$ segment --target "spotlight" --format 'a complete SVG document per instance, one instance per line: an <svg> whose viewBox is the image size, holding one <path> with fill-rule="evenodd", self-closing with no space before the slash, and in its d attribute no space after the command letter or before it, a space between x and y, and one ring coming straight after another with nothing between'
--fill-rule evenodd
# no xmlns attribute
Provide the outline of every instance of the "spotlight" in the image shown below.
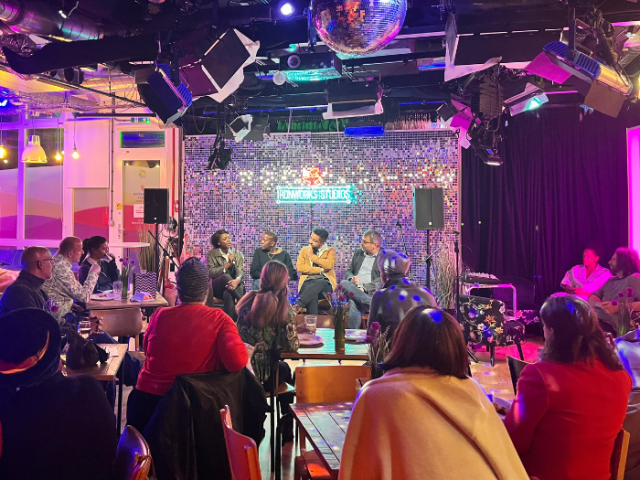
<svg viewBox="0 0 640 480"><path fill-rule="evenodd" d="M438 113L435 111L430 111L429 114L430 123L437 123L438 119Z"/></svg>
<svg viewBox="0 0 640 480"><path fill-rule="evenodd" d="M286 2L281 5L279 10L282 15L287 17L292 15L293 14L295 10L292 4L288 2Z"/></svg>

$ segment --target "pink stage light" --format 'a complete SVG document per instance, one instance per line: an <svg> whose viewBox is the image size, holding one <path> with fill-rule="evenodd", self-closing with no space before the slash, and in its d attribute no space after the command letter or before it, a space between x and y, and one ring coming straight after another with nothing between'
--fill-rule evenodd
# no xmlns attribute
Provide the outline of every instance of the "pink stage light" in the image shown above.
<svg viewBox="0 0 640 480"><path fill-rule="evenodd" d="M629 246L637 251L640 251L640 127L627 130L628 179L629 211Z"/></svg>

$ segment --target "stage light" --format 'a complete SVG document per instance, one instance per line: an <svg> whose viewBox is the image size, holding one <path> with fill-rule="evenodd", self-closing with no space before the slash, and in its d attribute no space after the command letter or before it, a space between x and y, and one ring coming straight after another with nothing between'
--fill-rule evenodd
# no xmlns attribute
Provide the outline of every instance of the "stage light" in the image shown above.
<svg viewBox="0 0 640 480"><path fill-rule="evenodd" d="M286 83L287 79L286 75L282 72L281 71L277 71L273 76L273 82L277 85L282 85Z"/></svg>
<svg viewBox="0 0 640 480"><path fill-rule="evenodd" d="M294 12L295 10L292 4L288 2L284 2L280 7L280 13L284 16L291 16Z"/></svg>

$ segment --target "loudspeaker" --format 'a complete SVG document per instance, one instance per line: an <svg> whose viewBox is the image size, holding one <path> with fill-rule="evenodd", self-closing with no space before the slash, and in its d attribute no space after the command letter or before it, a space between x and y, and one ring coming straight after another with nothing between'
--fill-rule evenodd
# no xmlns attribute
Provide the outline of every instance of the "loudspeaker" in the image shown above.
<svg viewBox="0 0 640 480"><path fill-rule="evenodd" d="M414 228L420 231L435 230L444 229L443 191L442 188L431 188L427 189L421 188L413 188L413 206Z"/></svg>
<svg viewBox="0 0 640 480"><path fill-rule="evenodd" d="M167 224L169 220L169 189L157 188L144 188L144 224Z"/></svg>
<svg viewBox="0 0 640 480"><path fill-rule="evenodd" d="M141 98L150 110L160 117L167 126L179 119L186 111L192 102L192 97L186 86L181 83L177 87L172 84L170 67L165 64L159 64L156 72L151 73L146 79L146 83L144 83L143 75L136 79L139 94Z"/></svg>

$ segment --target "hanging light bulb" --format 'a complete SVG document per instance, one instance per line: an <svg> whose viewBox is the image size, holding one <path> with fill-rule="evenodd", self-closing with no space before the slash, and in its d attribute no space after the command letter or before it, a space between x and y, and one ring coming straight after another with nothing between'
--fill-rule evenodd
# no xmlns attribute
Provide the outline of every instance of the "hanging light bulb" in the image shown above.
<svg viewBox="0 0 640 480"><path fill-rule="evenodd" d="M6 158L7 152L3 144L3 118L1 114L0 116L0 159L4 159ZM8 163L6 159L4 163Z"/></svg>
<svg viewBox="0 0 640 480"><path fill-rule="evenodd" d="M56 161L61 161L63 158L63 151L61 155L60 150L60 125L58 122L58 134L57 149L55 154L54 157Z"/></svg>
<svg viewBox="0 0 640 480"><path fill-rule="evenodd" d="M80 158L80 155L77 149L76 144L76 129L77 115L76 118L74 120L74 148L71 156L72 156L73 159L76 160ZM74 116L76 115L74 112Z"/></svg>
<svg viewBox="0 0 640 480"><path fill-rule="evenodd" d="M6 165L8 163L8 159L5 158L3 161Z"/></svg>
<svg viewBox="0 0 640 480"><path fill-rule="evenodd" d="M22 162L27 163L47 163L47 159L46 154L44 150L40 144L40 139L39 135L30 135L28 144L23 151L22 156Z"/></svg>
<svg viewBox="0 0 640 480"><path fill-rule="evenodd" d="M60 152L56 152L56 155L55 153L54 157L56 161L61 161L62 159L63 158L61 153Z"/></svg>
<svg viewBox="0 0 640 480"><path fill-rule="evenodd" d="M74 149L72 153L72 157L75 161L76 160L80 158L80 155L76 147L74 145Z"/></svg>

